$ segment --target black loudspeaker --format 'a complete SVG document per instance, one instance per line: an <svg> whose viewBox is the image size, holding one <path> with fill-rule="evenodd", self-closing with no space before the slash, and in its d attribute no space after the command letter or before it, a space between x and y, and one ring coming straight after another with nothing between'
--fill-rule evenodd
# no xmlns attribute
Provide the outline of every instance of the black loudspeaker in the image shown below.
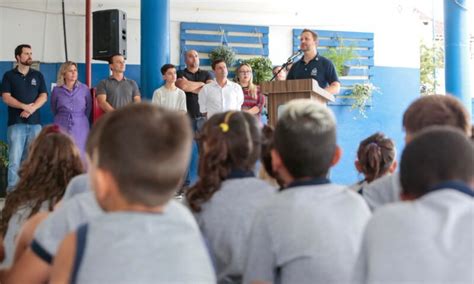
<svg viewBox="0 0 474 284"><path fill-rule="evenodd" d="M111 10L102 10L93 12L93 59L107 61L111 55L122 54L126 59L127 53L126 54L127 47L126 43L127 39L126 13L117 9Z"/></svg>

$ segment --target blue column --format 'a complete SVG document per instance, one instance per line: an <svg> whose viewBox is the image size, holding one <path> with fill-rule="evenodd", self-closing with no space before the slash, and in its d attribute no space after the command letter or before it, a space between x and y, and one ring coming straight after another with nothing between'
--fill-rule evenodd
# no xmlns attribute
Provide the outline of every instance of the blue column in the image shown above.
<svg viewBox="0 0 474 284"><path fill-rule="evenodd" d="M143 98L151 99L154 90L163 84L162 76L160 70L162 65L170 62L170 0L141 0L141 75L141 89Z"/></svg>
<svg viewBox="0 0 474 284"><path fill-rule="evenodd" d="M445 38L445 72L446 92L460 99L472 116L472 100L470 90L470 83L469 64L470 60L469 51L469 39L468 12L466 8L469 0L444 0L444 16Z"/></svg>

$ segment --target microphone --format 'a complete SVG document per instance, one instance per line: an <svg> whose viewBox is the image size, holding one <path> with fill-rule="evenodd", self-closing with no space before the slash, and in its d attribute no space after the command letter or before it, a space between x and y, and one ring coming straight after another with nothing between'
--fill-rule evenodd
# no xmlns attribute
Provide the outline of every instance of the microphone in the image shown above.
<svg viewBox="0 0 474 284"><path fill-rule="evenodd" d="M303 54L303 51L302 50L298 50L294 53L292 53L294 54L290 56L287 61L288 63L292 63L294 60L296 58Z"/></svg>
<svg viewBox="0 0 474 284"><path fill-rule="evenodd" d="M270 80L271 81L273 81L282 70L287 68L288 65L292 64L295 59L296 58L300 56L304 53L303 51L299 49L288 58L286 63L283 64L281 69L275 74L274 75Z"/></svg>

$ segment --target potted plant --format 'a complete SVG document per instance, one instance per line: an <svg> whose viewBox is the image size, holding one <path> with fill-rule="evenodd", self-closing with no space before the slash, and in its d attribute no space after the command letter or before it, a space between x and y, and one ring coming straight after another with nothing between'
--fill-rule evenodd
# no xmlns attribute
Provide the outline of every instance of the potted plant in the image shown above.
<svg viewBox="0 0 474 284"><path fill-rule="evenodd" d="M256 85L260 85L263 82L270 80L272 77L272 63L270 59L266 57L256 57L250 59L244 60L240 62L241 64L245 63L250 65L252 69L253 73L253 80Z"/></svg>
<svg viewBox="0 0 474 284"><path fill-rule="evenodd" d="M366 83L362 84L354 84L352 88L347 92L350 94L346 95L338 96L339 98L352 99L351 110L357 109L359 113L362 117L367 118L366 111L366 106L371 100L374 92L380 92L379 88L375 86L371 83Z"/></svg>
<svg viewBox="0 0 474 284"><path fill-rule="evenodd" d="M324 51L322 55L331 61L332 61L339 76L347 76L351 67L345 64L345 63L350 60L357 58L356 54L353 46L345 46L340 38L338 39L339 45L335 47L331 47L327 48L325 52Z"/></svg>
<svg viewBox="0 0 474 284"><path fill-rule="evenodd" d="M7 174L9 161L8 158L8 144L2 141L0 141L0 197L4 197L6 195L7 181Z"/></svg>
<svg viewBox="0 0 474 284"><path fill-rule="evenodd" d="M233 66L236 60L236 55L233 49L230 47L226 45L221 45L212 50L209 54L209 58L212 62L219 59L223 59L226 63L227 67L229 68Z"/></svg>

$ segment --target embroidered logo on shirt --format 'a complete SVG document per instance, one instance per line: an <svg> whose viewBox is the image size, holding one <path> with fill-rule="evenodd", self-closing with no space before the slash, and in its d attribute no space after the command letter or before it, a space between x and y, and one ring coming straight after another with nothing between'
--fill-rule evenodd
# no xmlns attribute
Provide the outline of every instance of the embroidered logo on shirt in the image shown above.
<svg viewBox="0 0 474 284"><path fill-rule="evenodd" d="M38 85L37 84L36 80L35 79L34 77L31 81L31 85L34 86Z"/></svg>
<svg viewBox="0 0 474 284"><path fill-rule="evenodd" d="M316 76L317 74L317 68L313 68L311 71L311 75L310 73L311 76Z"/></svg>

